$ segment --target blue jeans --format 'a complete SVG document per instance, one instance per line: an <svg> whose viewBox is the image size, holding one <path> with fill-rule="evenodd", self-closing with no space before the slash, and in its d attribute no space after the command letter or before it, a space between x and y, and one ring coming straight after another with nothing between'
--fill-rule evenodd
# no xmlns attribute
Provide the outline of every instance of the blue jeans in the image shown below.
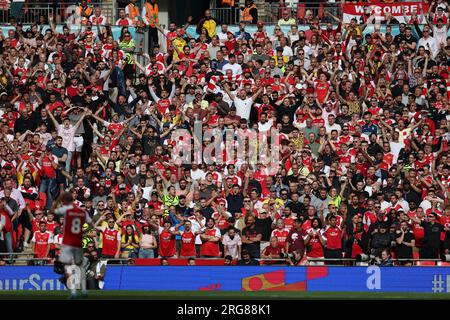
<svg viewBox="0 0 450 320"><path fill-rule="evenodd" d="M6 233L4 233L5 239L6 248L7 252L11 254L14 252L13 248L12 233L10 232ZM14 259L13 255L11 255L9 256L9 260L12 264L13 259Z"/></svg>
<svg viewBox="0 0 450 320"><path fill-rule="evenodd" d="M118 89L118 93L121 95L126 95L126 81L124 73L122 69L118 67L115 67L110 77L111 77L112 81L112 86L110 87L117 87Z"/></svg>
<svg viewBox="0 0 450 320"><path fill-rule="evenodd" d="M13 249L12 235L11 232L10 232L3 234L5 235L6 249L8 253L12 253L14 252Z"/></svg>
<svg viewBox="0 0 450 320"><path fill-rule="evenodd" d="M141 248L140 250L139 248L139 258L154 258L154 250L152 249L145 249Z"/></svg>
<svg viewBox="0 0 450 320"><path fill-rule="evenodd" d="M45 178L41 178L40 190L38 191L46 193L47 198L46 203L46 209L50 209L56 196L57 192L57 187L56 178L47 178L43 177Z"/></svg>
<svg viewBox="0 0 450 320"><path fill-rule="evenodd" d="M69 173L70 174L71 163L74 152L75 151L68 151L68 155L66 160L65 171Z"/></svg>

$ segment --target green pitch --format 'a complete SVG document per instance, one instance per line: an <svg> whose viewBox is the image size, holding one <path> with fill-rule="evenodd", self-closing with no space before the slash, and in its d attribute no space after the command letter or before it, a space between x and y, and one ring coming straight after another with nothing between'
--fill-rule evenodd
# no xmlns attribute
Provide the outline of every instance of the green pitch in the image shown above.
<svg viewBox="0 0 450 320"><path fill-rule="evenodd" d="M293 300L326 299L330 300L335 299L367 299L371 300L388 299L406 299L437 300L450 299L450 293L391 293L369 292L283 292L244 292L222 291L210 291L206 292L192 291L88 291L88 300L135 300L139 299L164 300L224 300L228 299L243 300L273 299L286 300ZM64 300L68 299L69 295L68 291L0 291L0 300L40 300Z"/></svg>

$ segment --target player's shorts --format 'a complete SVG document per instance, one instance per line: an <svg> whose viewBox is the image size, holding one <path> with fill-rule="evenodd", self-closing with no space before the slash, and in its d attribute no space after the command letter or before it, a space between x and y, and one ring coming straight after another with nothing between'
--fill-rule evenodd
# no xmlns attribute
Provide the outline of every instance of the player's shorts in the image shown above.
<svg viewBox="0 0 450 320"><path fill-rule="evenodd" d="M60 252L59 261L65 264L70 264L81 265L83 261L83 249L81 248L63 244L62 243Z"/></svg>
<svg viewBox="0 0 450 320"><path fill-rule="evenodd" d="M83 146L84 140L82 136L75 136L73 139L73 143L75 147L75 151L77 152L81 152Z"/></svg>

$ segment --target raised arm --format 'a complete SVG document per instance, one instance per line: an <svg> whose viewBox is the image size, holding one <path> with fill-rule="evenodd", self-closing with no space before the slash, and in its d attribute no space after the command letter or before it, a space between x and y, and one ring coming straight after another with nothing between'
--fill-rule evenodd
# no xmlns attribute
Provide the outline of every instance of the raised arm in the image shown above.
<svg viewBox="0 0 450 320"><path fill-rule="evenodd" d="M223 88L230 98L230 99L234 101L236 98L234 94L232 93L231 92L228 84L224 84Z"/></svg>
<svg viewBox="0 0 450 320"><path fill-rule="evenodd" d="M259 87L259 88L256 92L251 98L254 102L258 97L262 91L262 87Z"/></svg>
<svg viewBox="0 0 450 320"><path fill-rule="evenodd" d="M157 103L160 99L156 94L153 89L151 85L149 87L148 85L149 91L154 101Z"/></svg>
<svg viewBox="0 0 450 320"><path fill-rule="evenodd" d="M91 118L92 117L97 120L105 126L106 126L110 123L106 121L100 117L96 114L91 114Z"/></svg>
<svg viewBox="0 0 450 320"><path fill-rule="evenodd" d="M50 118L56 129L60 125L50 110L48 106L48 105L45 107Z"/></svg>

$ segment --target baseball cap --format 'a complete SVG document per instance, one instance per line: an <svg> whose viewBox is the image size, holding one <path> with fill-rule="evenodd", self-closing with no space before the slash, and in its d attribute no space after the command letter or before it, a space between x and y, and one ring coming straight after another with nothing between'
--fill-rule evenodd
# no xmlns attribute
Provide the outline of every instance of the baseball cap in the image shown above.
<svg viewBox="0 0 450 320"><path fill-rule="evenodd" d="M265 25L264 24L262 21L260 21L257 23L257 27L261 27Z"/></svg>

